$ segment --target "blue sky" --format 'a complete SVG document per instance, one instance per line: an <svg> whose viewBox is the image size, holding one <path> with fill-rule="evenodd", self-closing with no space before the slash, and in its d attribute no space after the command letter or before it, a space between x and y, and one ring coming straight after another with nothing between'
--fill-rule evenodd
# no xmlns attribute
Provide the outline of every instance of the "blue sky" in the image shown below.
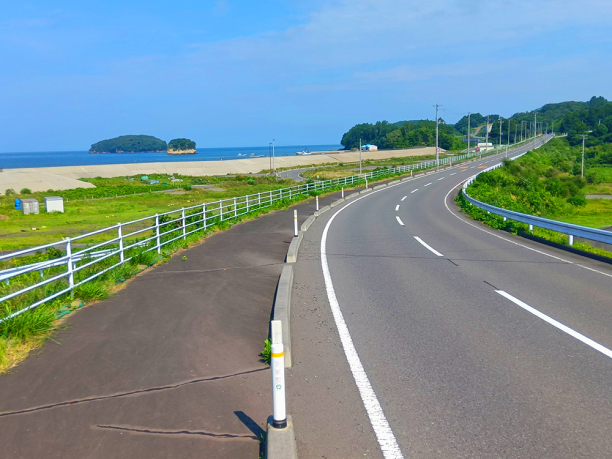
<svg viewBox="0 0 612 459"><path fill-rule="evenodd" d="M183 136L209 147L267 145L272 138L283 145L308 145L338 143L343 133L356 123L435 117L433 103L443 104L442 117L453 123L468 111L509 115L551 102L588 99L597 94L612 100L612 3L608 0L491 0L483 3L464 0L374 0L202 1L34 1L4 2L0 19L0 151L87 150L94 141L125 134L151 134L166 140Z"/></svg>

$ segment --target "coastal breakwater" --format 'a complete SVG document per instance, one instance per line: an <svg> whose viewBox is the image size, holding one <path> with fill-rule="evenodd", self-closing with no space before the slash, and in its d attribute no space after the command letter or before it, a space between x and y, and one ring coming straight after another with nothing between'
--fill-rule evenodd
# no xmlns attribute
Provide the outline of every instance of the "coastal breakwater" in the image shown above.
<svg viewBox="0 0 612 459"><path fill-rule="evenodd" d="M195 176L260 173L259 172L270 169L270 157L248 158L225 161L194 161L172 162L138 163L80 166L4 169L0 174L0 194L4 194L5 190L11 188L17 190L28 188L33 191L60 190L95 187L90 183L79 181L79 178L112 177L157 174L177 174ZM359 162L359 151L341 152L311 155L275 157L274 164L276 168L295 168L328 164ZM361 156L363 160L374 159L372 160L412 156L435 155L434 146L401 150L383 150L371 152L362 152Z"/></svg>

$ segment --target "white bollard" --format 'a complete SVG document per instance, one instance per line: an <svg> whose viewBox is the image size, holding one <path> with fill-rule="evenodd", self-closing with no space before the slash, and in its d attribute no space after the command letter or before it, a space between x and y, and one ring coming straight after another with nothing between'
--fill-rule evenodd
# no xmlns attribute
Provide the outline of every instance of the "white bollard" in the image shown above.
<svg viewBox="0 0 612 459"><path fill-rule="evenodd" d="M285 389L284 358L284 352L282 340L282 322L279 320L273 320L271 323L271 333L272 337L271 350L271 363L273 402L273 427L278 428L287 428Z"/></svg>
<svg viewBox="0 0 612 459"><path fill-rule="evenodd" d="M298 223L297 210L294 210L294 236L297 237L298 235Z"/></svg>
<svg viewBox="0 0 612 459"><path fill-rule="evenodd" d="M341 197L344 198L344 189L342 186L342 193Z"/></svg>
<svg viewBox="0 0 612 459"><path fill-rule="evenodd" d="M507 218L505 217L503 217L503 221L506 222L507 220Z"/></svg>
<svg viewBox="0 0 612 459"><path fill-rule="evenodd" d="M569 235L568 238L568 242L570 246L573 246L574 242L574 237L573 235Z"/></svg>
<svg viewBox="0 0 612 459"><path fill-rule="evenodd" d="M368 189L368 182L366 177L365 182L365 189Z"/></svg>
<svg viewBox="0 0 612 459"><path fill-rule="evenodd" d="M319 209L319 199L317 195L316 197L316 211L320 210Z"/></svg>
<svg viewBox="0 0 612 459"><path fill-rule="evenodd" d="M533 225L530 224L529 227L529 231L533 231Z"/></svg>

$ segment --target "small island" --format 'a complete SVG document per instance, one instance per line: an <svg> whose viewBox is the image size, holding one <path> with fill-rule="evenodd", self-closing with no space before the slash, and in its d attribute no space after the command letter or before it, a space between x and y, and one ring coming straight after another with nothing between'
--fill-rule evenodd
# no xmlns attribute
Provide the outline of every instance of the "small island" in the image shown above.
<svg viewBox="0 0 612 459"><path fill-rule="evenodd" d="M93 154L112 153L128 153L151 152L164 152L168 151L168 146L165 141L152 136L142 135L124 135L112 139L104 140L93 144L88 152Z"/></svg>
<svg viewBox="0 0 612 459"><path fill-rule="evenodd" d="M172 155L197 154L196 147L196 143L189 139L181 138L171 140L168 144L167 154Z"/></svg>

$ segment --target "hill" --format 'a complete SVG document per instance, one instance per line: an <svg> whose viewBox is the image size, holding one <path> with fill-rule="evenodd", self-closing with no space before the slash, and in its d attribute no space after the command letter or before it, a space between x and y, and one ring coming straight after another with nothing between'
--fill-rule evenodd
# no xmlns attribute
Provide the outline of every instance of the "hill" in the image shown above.
<svg viewBox="0 0 612 459"><path fill-rule="evenodd" d="M171 140L168 144L168 154L196 154L196 143L189 139L181 138Z"/></svg>
<svg viewBox="0 0 612 459"><path fill-rule="evenodd" d="M146 152L163 152L167 151L168 147L165 141L152 136L142 135L127 135L100 141L91 146L89 153L123 153Z"/></svg>

